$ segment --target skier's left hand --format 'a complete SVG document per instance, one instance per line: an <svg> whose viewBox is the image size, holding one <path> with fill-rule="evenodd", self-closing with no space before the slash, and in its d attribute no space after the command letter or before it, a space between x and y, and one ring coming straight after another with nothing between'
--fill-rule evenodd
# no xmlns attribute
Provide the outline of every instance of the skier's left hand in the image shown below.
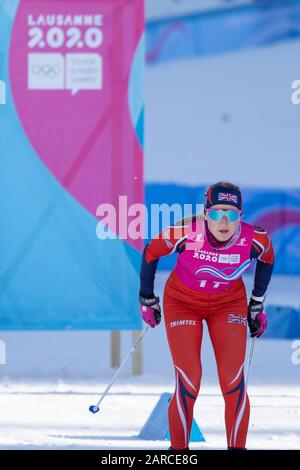
<svg viewBox="0 0 300 470"><path fill-rule="evenodd" d="M259 337L263 334L267 327L267 314L264 310L264 305L262 301L257 301L250 297L248 308L248 323L250 331L251 337Z"/></svg>

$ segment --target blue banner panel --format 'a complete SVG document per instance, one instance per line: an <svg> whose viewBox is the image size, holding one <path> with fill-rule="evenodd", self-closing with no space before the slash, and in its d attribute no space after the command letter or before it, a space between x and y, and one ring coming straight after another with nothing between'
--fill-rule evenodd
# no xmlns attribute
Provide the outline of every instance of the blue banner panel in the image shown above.
<svg viewBox="0 0 300 470"><path fill-rule="evenodd" d="M280 306L270 305L267 307L268 317L268 327L264 335L264 338L269 339L300 339L300 310L291 307L285 306Z"/></svg>

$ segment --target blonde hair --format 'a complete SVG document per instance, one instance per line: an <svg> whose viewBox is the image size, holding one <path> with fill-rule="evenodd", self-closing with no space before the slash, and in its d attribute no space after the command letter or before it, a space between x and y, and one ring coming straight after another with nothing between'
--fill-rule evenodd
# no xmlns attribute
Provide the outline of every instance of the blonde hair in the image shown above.
<svg viewBox="0 0 300 470"><path fill-rule="evenodd" d="M194 221L198 219L204 219L204 213L199 213L201 214L192 215L185 218L175 223L176 227L178 225L187 225L189 222Z"/></svg>

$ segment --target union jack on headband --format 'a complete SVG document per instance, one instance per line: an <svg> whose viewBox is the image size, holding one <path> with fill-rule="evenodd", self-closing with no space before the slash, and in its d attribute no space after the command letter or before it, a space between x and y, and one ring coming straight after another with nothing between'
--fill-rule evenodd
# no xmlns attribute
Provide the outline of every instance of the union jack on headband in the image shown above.
<svg viewBox="0 0 300 470"><path fill-rule="evenodd" d="M228 193L221 193L221 191L218 195L218 201L220 201L225 200L230 202L231 201L237 204L238 200L237 195L235 195Z"/></svg>

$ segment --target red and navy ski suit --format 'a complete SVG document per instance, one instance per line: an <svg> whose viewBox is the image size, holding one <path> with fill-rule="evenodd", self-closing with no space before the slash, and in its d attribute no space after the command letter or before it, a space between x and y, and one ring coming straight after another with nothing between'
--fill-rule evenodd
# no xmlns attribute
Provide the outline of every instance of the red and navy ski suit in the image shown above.
<svg viewBox="0 0 300 470"><path fill-rule="evenodd" d="M166 331L175 371L176 388L168 409L171 445L175 449L183 449L188 447L193 415L193 408L200 388L202 368L200 356L204 319L207 324L216 359L220 386L225 402L225 419L228 448L245 448L250 412L249 401L245 388L244 370L247 330L247 301L245 288L241 275L244 270L248 268L252 260L256 259L256 265L252 295L259 297L264 296L271 278L274 262L274 252L270 237L264 229L241 222L238 231L228 242L218 243L208 230L207 225L203 220L202 242L194 250L192 245L186 250L187 244L196 240L188 235L192 224L183 224L168 228L151 241L144 250L140 276L141 281L140 295L154 295L154 281L159 257L178 252L176 267L169 276L164 289L163 307Z"/></svg>

